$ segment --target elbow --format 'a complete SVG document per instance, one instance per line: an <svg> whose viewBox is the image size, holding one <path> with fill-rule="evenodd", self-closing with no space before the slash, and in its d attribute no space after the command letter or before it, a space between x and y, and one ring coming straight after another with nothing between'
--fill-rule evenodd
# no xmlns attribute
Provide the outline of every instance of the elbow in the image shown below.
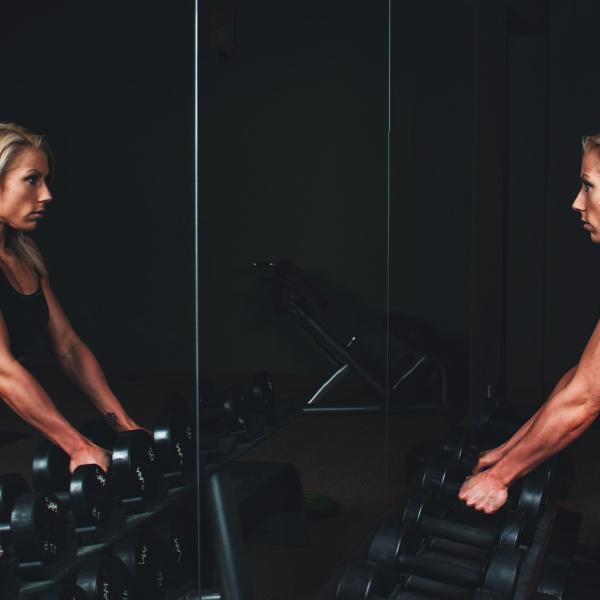
<svg viewBox="0 0 600 600"><path fill-rule="evenodd" d="M586 422L595 420L600 413L600 382L590 381L573 381L570 387L570 402L579 418L575 420Z"/></svg>

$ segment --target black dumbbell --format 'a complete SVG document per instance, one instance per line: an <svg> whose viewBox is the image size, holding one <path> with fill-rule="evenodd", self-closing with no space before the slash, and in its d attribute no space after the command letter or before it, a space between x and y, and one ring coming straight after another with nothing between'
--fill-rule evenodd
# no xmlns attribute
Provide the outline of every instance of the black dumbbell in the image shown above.
<svg viewBox="0 0 600 600"><path fill-rule="evenodd" d="M525 528L523 515L516 511L508 511L503 514L503 521L497 525L490 525L483 527L475 527L445 518L439 518L426 514L432 508L431 495L425 490L416 490L409 498L403 513L402 522L415 528L419 533L455 541L480 548L489 549L499 545L512 548L516 548L523 543Z"/></svg>
<svg viewBox="0 0 600 600"><path fill-rule="evenodd" d="M86 600L122 600L126 599L135 600L133 581L124 563L117 556L106 554L87 560L79 569L76 576L76 585L84 592Z"/></svg>
<svg viewBox="0 0 600 600"><path fill-rule="evenodd" d="M338 582L336 593L336 600L398 600L410 597L410 592L403 590L401 585L391 582L399 579L402 574L415 573L433 580L472 589L475 597L485 598L485 593L490 590L496 593L502 598L509 598L513 595L520 568L521 558L519 552L506 549L500 549L492 555L486 567L482 569L469 569L409 554L417 549L414 539L409 542L407 532L400 533L399 529L395 541L395 546L388 549L389 553L384 564L375 560L354 560L347 563ZM418 597L418 593L412 591L412 597Z"/></svg>
<svg viewBox="0 0 600 600"><path fill-rule="evenodd" d="M55 585L35 596L36 600L124 600L129 599L134 600L132 580L125 566L120 559L112 555L108 554L89 559L80 567L76 575L67 577L70 581Z"/></svg>
<svg viewBox="0 0 600 600"><path fill-rule="evenodd" d="M182 396L178 394L172 394L165 400L159 417L153 431L153 435L157 453L159 469L165 479L172 480L176 483L182 483L186 480L194 477L196 470L196 460L195 425L194 418Z"/></svg>
<svg viewBox="0 0 600 600"><path fill-rule="evenodd" d="M90 532L96 528L103 528L108 522L111 511L111 502L107 475L102 468L95 464L79 465L71 475L69 470L70 458L62 449L45 439L35 448L32 469L32 483L35 490L39 492L50 492L55 494L63 503L66 508L71 510L75 517L77 529L75 533L83 533Z"/></svg>
<svg viewBox="0 0 600 600"><path fill-rule="evenodd" d="M430 584L438 582L430 582L429 588L434 587L433 592L430 588L425 596L417 590L406 588L404 582L399 583L391 592L387 592L380 576L381 570L377 563L361 560L354 560L347 564L338 582L336 593L336 600L418 600L433 599L440 600L450 597L437 588ZM505 600L496 595L489 595L487 590L477 588L469 598L473 600ZM465 598L464 592L460 597Z"/></svg>
<svg viewBox="0 0 600 600"><path fill-rule="evenodd" d="M158 600L164 597L167 578L167 570L168 552L167 548L150 529L138 529L126 538L117 543L114 548L114 554L122 560L133 580L133 597L146 600Z"/></svg>
<svg viewBox="0 0 600 600"><path fill-rule="evenodd" d="M49 493L31 493L29 486L21 475L13 473L0 475L0 541L0 560L11 557L11 544L19 564L28 563L28 567L35 567L60 560L71 546L65 509L57 497Z"/></svg>
<svg viewBox="0 0 600 600"><path fill-rule="evenodd" d="M524 514L526 518L532 522L537 522L544 505L546 490L548 483L547 473L534 471L516 482L509 491L508 506ZM454 474L452 466L444 462L444 457L439 455L431 458L422 473L420 485L423 488L450 498L457 498L462 482L452 478Z"/></svg>
<svg viewBox="0 0 600 600"><path fill-rule="evenodd" d="M156 501L159 497L161 489L159 484L160 478L155 444L152 436L145 431L140 429L116 433L103 419L96 419L85 423L80 429L81 433L94 443L110 451L112 455L109 472L112 494L119 497L124 505L134 510L140 508L144 509L148 503Z"/></svg>
<svg viewBox="0 0 600 600"><path fill-rule="evenodd" d="M392 519L387 518L380 521L370 546L368 559L381 567L384 579L391 589L390 583L398 579L400 575L407 574L416 575L444 583L474 590L481 587L511 598L516 586L522 560L522 553L518 550L496 546L489 554L486 565L480 569L470 569L417 556L416 553L420 546L421 536L410 527L397 525Z"/></svg>
<svg viewBox="0 0 600 600"><path fill-rule="evenodd" d="M167 549L167 579L166 586L177 587L196 576L198 563L197 556L198 552L197 535L198 531L196 517L184 507L178 505L166 510L156 522L156 532L159 538L165 545ZM203 572L205 567L203 562Z"/></svg>

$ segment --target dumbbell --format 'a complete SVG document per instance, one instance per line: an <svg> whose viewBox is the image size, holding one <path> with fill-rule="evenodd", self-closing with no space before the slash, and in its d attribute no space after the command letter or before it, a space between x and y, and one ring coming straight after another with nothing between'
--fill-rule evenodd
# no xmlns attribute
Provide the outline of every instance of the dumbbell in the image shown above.
<svg viewBox="0 0 600 600"><path fill-rule="evenodd" d="M115 555L122 560L132 578L133 597L145 600L156 600L164 598L167 575L167 548L149 528L135 530L131 535L116 544L113 550Z"/></svg>
<svg viewBox="0 0 600 600"><path fill-rule="evenodd" d="M415 554L419 547L419 538L406 527L399 527L389 519L384 519L380 523L374 538L375 544L371 545L368 561L350 561L339 579L336 595L336 600L374 600L380 595L386 597L402 575L416 575L436 581L470 589L484 588L510 598L514 593L522 560L520 551L503 548L497 548L491 553L487 563L483 568L477 569L466 568L422 557Z"/></svg>
<svg viewBox="0 0 600 600"><path fill-rule="evenodd" d="M415 528L420 533L450 540L485 549L490 549L497 545L512 548L516 548L523 543L525 527L523 515L516 511L507 511L502 522L496 525L488 525L484 527L475 527L445 518L439 518L426 514L432 505L430 493L425 490L416 490L409 498L405 507L402 518L402 522Z"/></svg>
<svg viewBox="0 0 600 600"><path fill-rule="evenodd" d="M77 572L75 584L84 592L86 600L116 600L135 599L133 581L124 564L119 558L111 554L106 554L86 560Z"/></svg>
<svg viewBox="0 0 600 600"><path fill-rule="evenodd" d="M410 574L469 589L484 588L511 598L516 586L522 560L522 553L518 550L510 548L496 547L489 553L487 562L481 569L471 569L421 557L416 555L422 538L415 530L405 525L399 526L390 518L384 518L380 522L370 545L368 559L381 567L384 580L388 582L398 579L399 575Z"/></svg>
<svg viewBox="0 0 600 600"><path fill-rule="evenodd" d="M42 565L60 560L71 546L68 531L68 525L64 507L55 495L47 493L32 493L25 479L18 473L0 475L0 560L11 558L14 550L18 563L24 568L33 570Z"/></svg>
<svg viewBox="0 0 600 600"><path fill-rule="evenodd" d="M63 582L50 588L35 596L36 600L134 600L132 580L123 562L115 556L109 553L86 560L74 576L68 576L69 582Z"/></svg>
<svg viewBox="0 0 600 600"><path fill-rule="evenodd" d="M252 393L240 386L232 386L223 392L217 393L212 397L207 398L199 405L199 426L203 434L208 433L217 434L215 439L225 435L237 437L241 442L250 442L262 436L265 432L266 420L263 409L264 405Z"/></svg>
<svg viewBox="0 0 600 600"><path fill-rule="evenodd" d="M336 594L336 600L420 600L425 598L430 599L434 597L429 594L425 596L414 590L405 588L404 583L399 583L390 593L386 592L379 577L381 570L377 563L363 560L354 560L347 563L338 583ZM489 591L478 587L470 598L474 600L505 600L496 595L489 595ZM435 600L442 600L445 596L436 593Z"/></svg>
<svg viewBox="0 0 600 600"><path fill-rule="evenodd" d="M112 505L109 492L108 477L102 468L95 464L79 465L71 475L69 471L70 458L62 449L45 439L35 448L32 467L32 480L33 488L39 492L50 492L55 494L63 503L66 508L71 510L76 520L76 533L90 533L105 526L109 520Z"/></svg>
<svg viewBox="0 0 600 600"><path fill-rule="evenodd" d="M178 505L166 510L157 521L155 530L157 535L167 548L167 586L178 587L196 575L198 563L197 556L198 552L197 535L198 531L196 517L183 506ZM206 566L203 561L203 572Z"/></svg>
<svg viewBox="0 0 600 600"><path fill-rule="evenodd" d="M196 461L195 422L194 418L182 396L178 394L172 394L165 400L159 417L153 431L153 435L157 453L159 469L166 480L171 480L175 483L182 483L196 474Z"/></svg>
<svg viewBox="0 0 600 600"><path fill-rule="evenodd" d="M543 507L548 479L547 473L534 471L516 482L509 491L508 506L513 508L525 515L527 519L536 523ZM435 456L430 461L423 471L420 482L421 487L446 497L457 498L459 492L462 485L461 481L452 480L452 466L444 463L443 457Z"/></svg>
<svg viewBox="0 0 600 600"><path fill-rule="evenodd" d="M96 419L85 423L80 429L81 433L94 443L112 452L109 474L112 494L119 497L124 506L132 510L145 509L147 504L154 502L159 498L161 491L159 483L160 477L155 444L152 436L145 431L140 429L116 433L103 419Z"/></svg>

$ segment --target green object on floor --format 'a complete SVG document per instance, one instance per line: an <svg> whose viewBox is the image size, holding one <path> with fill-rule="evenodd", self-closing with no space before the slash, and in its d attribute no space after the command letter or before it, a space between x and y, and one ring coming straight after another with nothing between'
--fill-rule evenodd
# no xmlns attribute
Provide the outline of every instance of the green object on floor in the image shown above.
<svg viewBox="0 0 600 600"><path fill-rule="evenodd" d="M308 519L329 518L336 516L340 511L340 505L328 496L317 492L304 492L304 503L306 514Z"/></svg>

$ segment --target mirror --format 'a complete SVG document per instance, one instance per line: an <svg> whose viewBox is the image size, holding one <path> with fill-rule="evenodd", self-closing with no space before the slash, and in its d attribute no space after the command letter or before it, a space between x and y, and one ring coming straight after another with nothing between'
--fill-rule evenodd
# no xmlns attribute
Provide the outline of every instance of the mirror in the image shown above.
<svg viewBox="0 0 600 600"><path fill-rule="evenodd" d="M32 234L46 262L52 287L75 331L94 353L113 391L137 424L153 429L168 394L182 394L191 411L194 404L194 2L186 0L175 4L128 2L112 8L69 1L12 3L1 8L3 79L0 121L15 122L46 136L57 163L51 186L53 198L45 217ZM41 342L25 358L24 364L66 417L75 426L99 414L81 391L69 383L47 345ZM2 403L0 407L6 437L3 470L17 471L30 479L32 451L42 437ZM19 434L21 438L13 442L10 434Z"/></svg>
<svg viewBox="0 0 600 600"><path fill-rule="evenodd" d="M385 419L386 387L388 2L286 3L267 1L251 3L205 1L200 6L200 202L199 207L200 339L200 441L207 461L213 461L215 474L224 478L211 480L207 511L215 521L238 508L241 531L239 562L246 579L232 568L228 575L256 598L310 598L333 585L332 574L354 555L385 505ZM232 583L223 573L217 582L208 551L202 566L206 589ZM227 524L222 523L213 557L224 570L233 564L225 559ZM227 501L227 476L231 484Z"/></svg>

